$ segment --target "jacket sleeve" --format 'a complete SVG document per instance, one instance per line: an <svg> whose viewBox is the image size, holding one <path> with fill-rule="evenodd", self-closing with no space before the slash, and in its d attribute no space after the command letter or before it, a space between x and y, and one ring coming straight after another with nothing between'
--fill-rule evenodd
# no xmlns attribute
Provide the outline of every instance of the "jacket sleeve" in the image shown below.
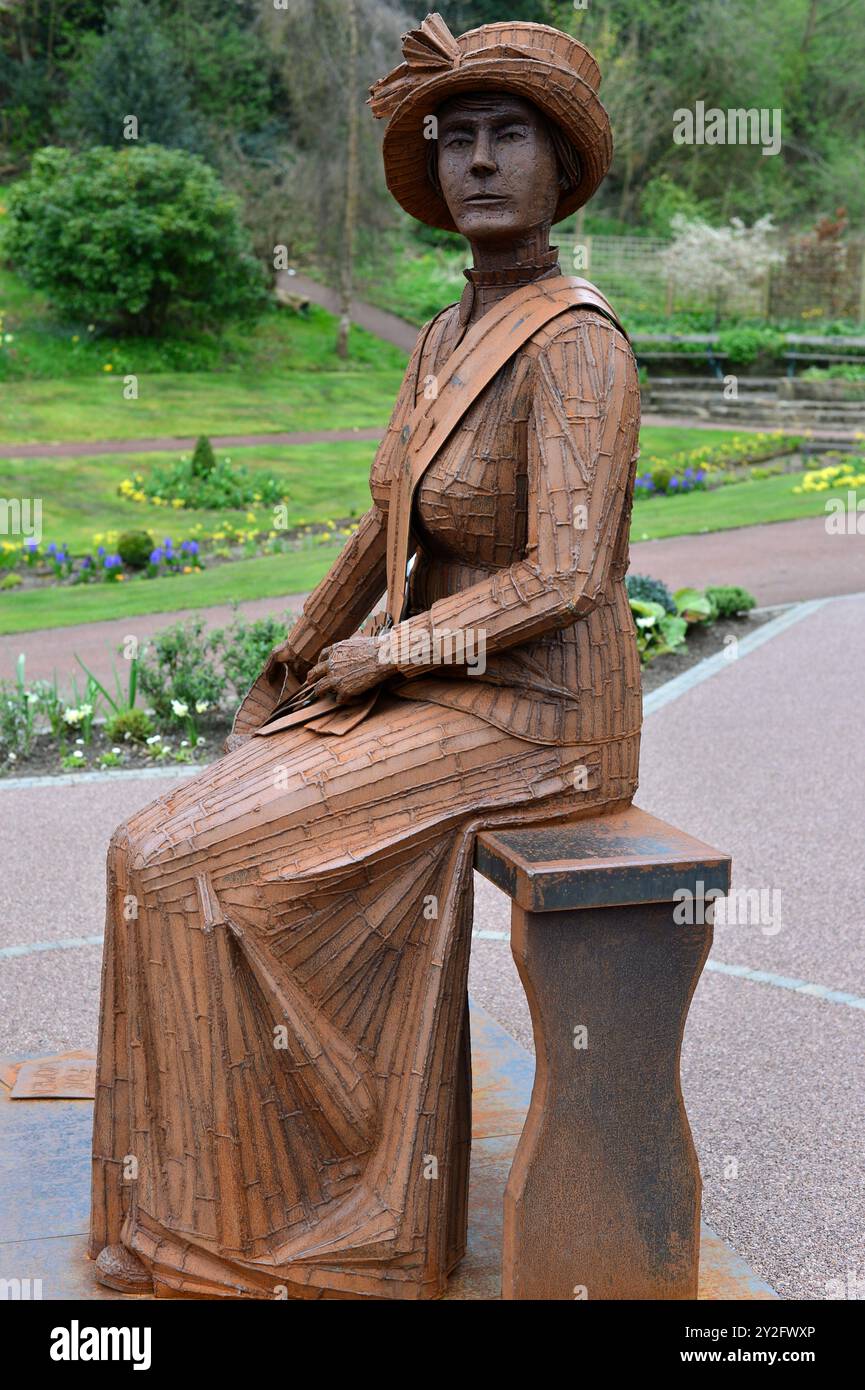
<svg viewBox="0 0 865 1390"><path fill-rule="evenodd" d="M620 527L628 522L631 475L638 455L639 389L635 360L627 340L609 321L594 313L582 312L541 350L536 363L527 446L528 478L527 544L524 557L471 587L436 601L428 612L409 619L393 631L393 649L406 653L438 649L426 644L439 633L470 629L482 634L490 654L574 623L592 611L604 593ZM398 668L409 677L433 670L433 664L400 663Z"/></svg>

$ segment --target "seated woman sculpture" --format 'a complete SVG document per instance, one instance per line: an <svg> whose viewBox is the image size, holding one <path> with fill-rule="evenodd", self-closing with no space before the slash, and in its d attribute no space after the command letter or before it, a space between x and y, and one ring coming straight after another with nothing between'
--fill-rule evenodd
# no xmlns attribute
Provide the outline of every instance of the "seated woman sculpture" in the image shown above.
<svg viewBox="0 0 865 1390"><path fill-rule="evenodd" d="M371 475L372 506L240 708L227 754L132 817L111 840L95 1124L91 1253L99 1280L117 1290L169 1297L437 1297L465 1248L470 1090L466 987L471 927L474 836L484 828L544 823L627 806L637 786L641 691L634 630L624 583L639 422L638 378L629 342L605 299L584 281L561 274L549 228L588 200L608 169L612 144L595 61L582 44L553 28L526 23L489 24L455 39L437 14L404 38L404 62L372 88L372 113L388 121L382 149L390 191L413 217L467 237L474 257L462 297L422 328ZM387 590L386 620L358 630Z"/></svg>

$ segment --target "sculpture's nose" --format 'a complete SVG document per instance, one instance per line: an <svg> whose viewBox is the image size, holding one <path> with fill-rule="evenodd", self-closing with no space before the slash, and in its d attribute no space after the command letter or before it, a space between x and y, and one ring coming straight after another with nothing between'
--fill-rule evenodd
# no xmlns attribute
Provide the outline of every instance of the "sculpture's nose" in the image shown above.
<svg viewBox="0 0 865 1390"><path fill-rule="evenodd" d="M497 165L494 154L491 132L482 128L477 131L472 152L471 171L477 174L488 174L496 171Z"/></svg>

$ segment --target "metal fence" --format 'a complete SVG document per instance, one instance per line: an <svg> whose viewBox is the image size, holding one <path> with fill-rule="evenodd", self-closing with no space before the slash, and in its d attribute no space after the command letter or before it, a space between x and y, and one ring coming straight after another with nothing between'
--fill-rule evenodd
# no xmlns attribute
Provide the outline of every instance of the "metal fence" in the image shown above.
<svg viewBox="0 0 865 1390"><path fill-rule="evenodd" d="M774 319L796 319L818 326L821 319L845 318L865 321L865 240L852 237L840 246L802 250L801 241L784 238L780 244L787 254L785 262L772 268L756 286L744 286L726 297L720 307L723 313ZM665 266L660 256L670 243L665 239L653 237L583 236L579 241L570 233L556 236L563 271L584 276L597 284L623 312L645 311L663 316L690 309L714 309L716 304L684 290Z"/></svg>

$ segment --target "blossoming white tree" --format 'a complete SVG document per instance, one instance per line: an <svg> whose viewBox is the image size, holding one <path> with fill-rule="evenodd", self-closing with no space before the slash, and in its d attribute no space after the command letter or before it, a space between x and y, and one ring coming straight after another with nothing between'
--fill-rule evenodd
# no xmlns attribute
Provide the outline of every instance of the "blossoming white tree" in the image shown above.
<svg viewBox="0 0 865 1390"><path fill-rule="evenodd" d="M705 221L678 214L670 221L675 240L660 255L661 263L677 288L714 302L717 314L727 299L738 293L756 290L762 285L771 266L783 262L785 254L775 241L775 229L771 216L763 216L749 228L737 217L724 226L713 226Z"/></svg>

